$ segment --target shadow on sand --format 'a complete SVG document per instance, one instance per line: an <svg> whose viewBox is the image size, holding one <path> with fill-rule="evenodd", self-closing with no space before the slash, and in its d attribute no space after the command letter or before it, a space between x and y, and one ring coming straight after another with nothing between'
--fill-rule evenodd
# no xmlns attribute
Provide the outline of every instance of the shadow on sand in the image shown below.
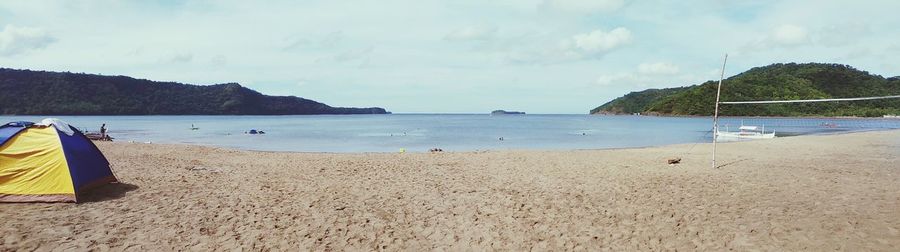
<svg viewBox="0 0 900 252"><path fill-rule="evenodd" d="M111 183L106 185L91 189L79 195L78 198L79 203L92 202L97 202L116 199L120 198L125 196L127 192L135 190L139 188L138 186L126 183L120 183Z"/></svg>

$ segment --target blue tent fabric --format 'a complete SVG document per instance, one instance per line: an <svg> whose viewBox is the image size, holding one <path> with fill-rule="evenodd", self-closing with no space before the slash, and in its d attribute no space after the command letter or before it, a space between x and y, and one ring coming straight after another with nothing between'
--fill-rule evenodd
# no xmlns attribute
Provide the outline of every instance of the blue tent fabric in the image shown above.
<svg viewBox="0 0 900 252"><path fill-rule="evenodd" d="M4 144L10 139L25 129L27 128L25 127L12 126L8 124L6 125L0 126L0 147Z"/></svg>
<svg viewBox="0 0 900 252"><path fill-rule="evenodd" d="M84 188L94 182L101 181L107 178L111 178L113 175L110 170L108 161L94 144L89 140L79 131L75 130L75 134L69 136L61 132L58 134L63 148L72 178L74 187L77 193L80 189Z"/></svg>

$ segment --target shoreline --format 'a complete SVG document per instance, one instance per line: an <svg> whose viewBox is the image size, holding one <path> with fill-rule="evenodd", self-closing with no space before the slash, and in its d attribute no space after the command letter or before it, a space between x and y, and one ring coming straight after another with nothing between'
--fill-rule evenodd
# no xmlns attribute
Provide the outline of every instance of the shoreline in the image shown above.
<svg viewBox="0 0 900 252"><path fill-rule="evenodd" d="M268 153L299 153L322 154L382 154L405 153L430 153L426 150L422 151L406 149L406 152L392 151L346 152L320 151L304 151L288 150L284 151L270 150L262 150L246 149L238 147L222 146L212 144L192 143L148 143L133 141L126 141L114 141L111 143L143 144L148 145L158 145L163 146L167 145L176 146L194 146L212 148L227 150ZM577 151L592 151L615 150L662 148L674 146L685 145L710 144L710 142L693 142L631 147L622 147L574 149L497 149L463 150L459 151L447 150L441 152L454 153L471 153L494 152L554 152ZM777 139L801 137L814 136L818 136L841 135L870 132L889 131L900 131L900 129L888 129L883 129L850 130L844 131L822 132L807 134L791 135L776 137ZM754 139L752 140L720 141L719 144L736 142L759 141L766 141L772 139ZM99 141L92 141L96 144Z"/></svg>

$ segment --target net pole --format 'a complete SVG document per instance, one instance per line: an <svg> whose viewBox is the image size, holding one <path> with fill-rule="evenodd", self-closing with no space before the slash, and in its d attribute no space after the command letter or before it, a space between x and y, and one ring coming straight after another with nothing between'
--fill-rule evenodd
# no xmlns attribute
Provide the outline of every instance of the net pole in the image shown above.
<svg viewBox="0 0 900 252"><path fill-rule="evenodd" d="M720 80L718 84L716 95L716 100L714 112L713 125L713 147L712 168L715 169L716 167L716 157L717 147L718 125L718 114L721 89L722 84L724 77L724 73L728 55L726 53L723 61L723 65L721 71Z"/></svg>

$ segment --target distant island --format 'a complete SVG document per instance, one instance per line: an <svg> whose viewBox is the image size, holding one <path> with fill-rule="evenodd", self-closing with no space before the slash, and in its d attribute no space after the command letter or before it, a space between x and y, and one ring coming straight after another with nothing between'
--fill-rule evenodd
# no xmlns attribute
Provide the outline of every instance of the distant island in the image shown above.
<svg viewBox="0 0 900 252"><path fill-rule="evenodd" d="M376 107L364 108L355 108L333 107L315 101L293 96L268 96L235 83L219 84L206 86L185 84L173 82L161 82L139 79L123 76L108 76L79 73L21 70L0 68L0 114L11 115L297 115L320 114L389 114L385 109Z"/></svg>
<svg viewBox="0 0 900 252"><path fill-rule="evenodd" d="M884 78L846 65L834 64L810 63L803 64L789 63L754 68L725 80L722 87L721 101L782 100L837 98L900 95L900 77ZM640 113L644 115L675 115L708 116L713 114L717 81L708 81L702 84L683 87L660 89L651 89L627 94L591 110L590 114L629 114ZM900 99L871 100L870 101L785 104L724 105L720 107L720 115L749 116L839 116L878 117L894 114L900 114Z"/></svg>
<svg viewBox="0 0 900 252"><path fill-rule="evenodd" d="M491 115L524 115L525 113L526 112L512 111L499 110L495 110L491 112Z"/></svg>

